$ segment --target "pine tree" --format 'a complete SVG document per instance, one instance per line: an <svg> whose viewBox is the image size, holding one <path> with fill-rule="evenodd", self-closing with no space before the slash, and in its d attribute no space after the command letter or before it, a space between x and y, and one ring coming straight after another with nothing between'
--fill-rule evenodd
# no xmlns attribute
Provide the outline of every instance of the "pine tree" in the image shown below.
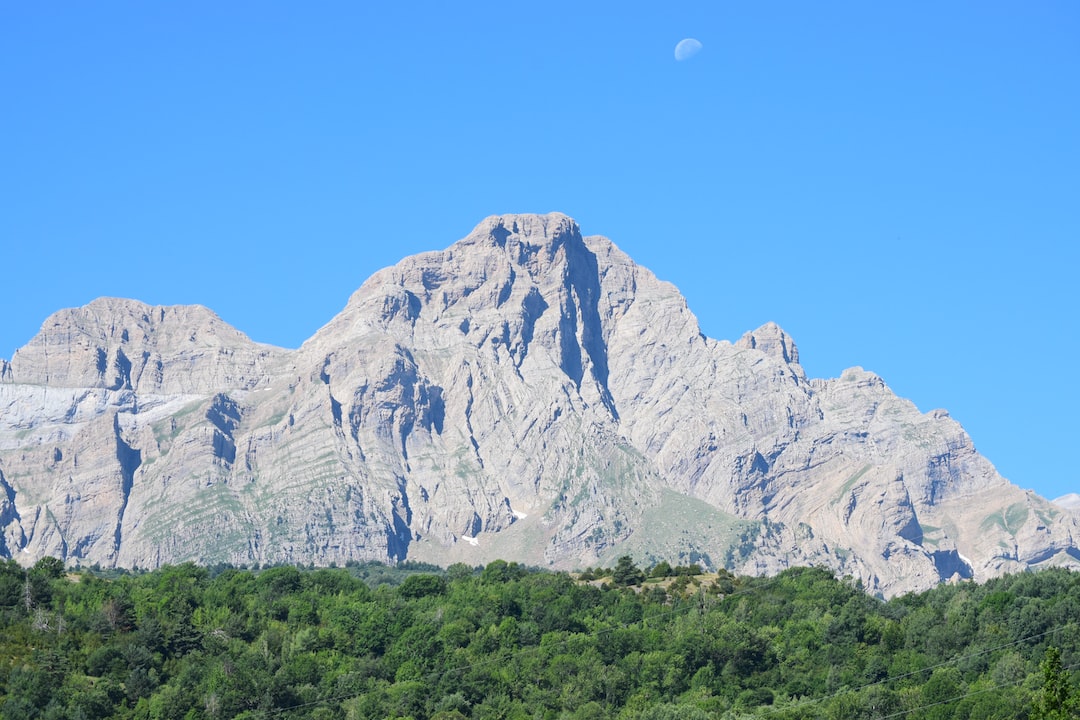
<svg viewBox="0 0 1080 720"><path fill-rule="evenodd" d="M614 583L618 586L623 586L636 585L645 581L645 574L633 563L632 559L629 555L625 555L618 558L617 563L612 575Z"/></svg>

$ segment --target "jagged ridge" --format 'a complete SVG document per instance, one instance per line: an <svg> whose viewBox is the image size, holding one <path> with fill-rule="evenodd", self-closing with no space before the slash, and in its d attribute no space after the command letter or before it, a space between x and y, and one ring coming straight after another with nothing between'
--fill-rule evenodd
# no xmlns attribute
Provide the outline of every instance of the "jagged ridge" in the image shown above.
<svg viewBox="0 0 1080 720"><path fill-rule="evenodd" d="M570 218L555 214L492 216L447 250L414 256L375 274L352 296L343 311L294 352L256 344L202 307L156 307L108 298L49 317L38 336L0 367L0 552L30 560L48 553L84 563L148 567L179 560L323 563L370 559L483 562L498 557L569 568L605 562L622 553L770 573L792 564L819 563L856 576L882 595L924 588L951 577L982 577L1041 564L1078 564L1075 515L1005 482L977 452L962 429L941 410L923 415L872 374L855 367L834 380L807 379L792 339L772 322L731 343L706 338L677 290L637 265L605 237L584 237Z"/></svg>

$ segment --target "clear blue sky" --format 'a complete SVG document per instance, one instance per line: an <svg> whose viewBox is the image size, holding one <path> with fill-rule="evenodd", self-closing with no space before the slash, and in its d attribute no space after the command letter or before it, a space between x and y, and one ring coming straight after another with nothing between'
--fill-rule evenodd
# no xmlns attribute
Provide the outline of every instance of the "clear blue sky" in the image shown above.
<svg viewBox="0 0 1080 720"><path fill-rule="evenodd" d="M772 319L796 338L808 374L832 378L854 364L874 371L923 410L946 407L1005 476L1050 497L1080 489L1075 462L1080 250L1080 5L1074 2L417 3L257 2L6 3L0 10L0 358L27 342L51 312L109 294L157 304L200 303L258 340L294 348L334 315L371 272L415 252L446 247L490 213L562 211L576 218L586 234L603 234L684 292L708 336L732 339ZM673 48L687 36L702 42L701 53L677 63Z"/></svg>

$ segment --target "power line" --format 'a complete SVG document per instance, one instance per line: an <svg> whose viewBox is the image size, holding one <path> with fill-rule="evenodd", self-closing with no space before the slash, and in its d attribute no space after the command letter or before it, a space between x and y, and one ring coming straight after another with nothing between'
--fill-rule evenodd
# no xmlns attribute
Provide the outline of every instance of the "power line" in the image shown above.
<svg viewBox="0 0 1080 720"><path fill-rule="evenodd" d="M919 675L969 659L977 657L1043 637L1058 632L1063 626L1059 626L1050 630L1024 637L1014 641L973 653L957 656L948 660L917 670L890 677L853 688L843 688L832 693L821 697L809 698L791 705L760 710L767 715L801 708L834 699L848 693L858 693L875 686L891 684L912 676ZM1023 682L1025 678L1011 683L1005 683L996 687L1005 687ZM955 701L947 700L925 706L929 707ZM971 694L978 694L989 689L983 689ZM904 712L911 712L917 708L913 708Z"/></svg>
<svg viewBox="0 0 1080 720"><path fill-rule="evenodd" d="M950 704L977 695L1021 684L1027 680L1027 678L1020 679L980 689L967 692L949 699L905 709L880 718L878 720L888 720L906 715L912 712L938 706ZM1080 666L1080 662L1078 662L1062 668L1063 671L1069 671Z"/></svg>

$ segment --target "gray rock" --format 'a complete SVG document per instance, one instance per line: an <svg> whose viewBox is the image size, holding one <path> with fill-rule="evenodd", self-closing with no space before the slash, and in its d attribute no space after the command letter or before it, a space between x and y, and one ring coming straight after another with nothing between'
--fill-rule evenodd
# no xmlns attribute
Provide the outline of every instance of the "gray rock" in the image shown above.
<svg viewBox="0 0 1080 720"><path fill-rule="evenodd" d="M333 319L295 352L256 344L202 307L153 308L133 301L105 299L51 316L36 337L0 369L0 553L29 563L47 553L84 564L150 567L182 561L325 563L367 559L481 563L502 558L562 568L611 563L620 553L767 574L798 563L824 565L859 579L870 591L887 596L959 578L979 578L1046 564L1080 566L1076 515L1005 482L945 411L921 413L873 374L854 367L835 379L807 379L794 341L772 322L731 343L706 338L676 288L638 266L605 237L583 237L572 219L553 214L492 216L447 250L414 256L372 275Z"/></svg>
<svg viewBox="0 0 1080 720"><path fill-rule="evenodd" d="M1080 511L1080 494L1076 493L1068 493L1052 501L1054 505L1065 508L1072 511Z"/></svg>

